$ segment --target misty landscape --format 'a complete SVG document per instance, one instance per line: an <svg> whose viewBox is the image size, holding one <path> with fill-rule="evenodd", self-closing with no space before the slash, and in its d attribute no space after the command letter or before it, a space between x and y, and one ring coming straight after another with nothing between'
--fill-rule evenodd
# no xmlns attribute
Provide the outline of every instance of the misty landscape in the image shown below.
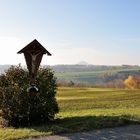
<svg viewBox="0 0 140 140"><path fill-rule="evenodd" d="M138 77L140 76L140 66L136 65L132 66L133 65L112 66L98 65L92 65L87 63L85 64L66 65L59 65L49 66L55 73L56 78L57 76L57 81L60 87L61 86L77 86L82 87L80 86L89 87L97 87L116 88L123 88L125 87L124 82L124 80L128 78L129 76ZM0 65L0 74L4 73L10 66L11 65ZM47 67L45 65L41 67ZM25 66L22 68L26 68Z"/></svg>
<svg viewBox="0 0 140 140"><path fill-rule="evenodd" d="M140 74L140 66L131 66L129 65L115 66L89 65L57 65L52 67L52 68L55 72L57 77L58 77L58 82L64 84L72 82L76 85L78 86L78 84L82 86L103 87L112 87L120 88L124 87L123 81L129 77L127 76L139 76Z"/></svg>
<svg viewBox="0 0 140 140"><path fill-rule="evenodd" d="M124 82L129 76L138 77L140 76L140 66L136 65L129 65L115 66L97 65L93 65L86 63L82 64L80 63L73 65L62 65L46 66L44 65L40 67L49 67L54 71L55 75L57 78L57 82L59 86L67 86L86 87L90 87L117 88L125 88ZM0 74L4 73L10 66L11 65L0 65ZM26 68L25 65L23 68L27 69Z"/></svg>

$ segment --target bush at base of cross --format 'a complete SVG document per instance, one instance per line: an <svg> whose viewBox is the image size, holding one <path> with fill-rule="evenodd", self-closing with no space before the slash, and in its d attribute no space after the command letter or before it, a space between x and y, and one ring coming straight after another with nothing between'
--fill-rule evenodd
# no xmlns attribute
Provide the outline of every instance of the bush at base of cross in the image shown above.
<svg viewBox="0 0 140 140"><path fill-rule="evenodd" d="M26 126L40 124L53 120L54 120L55 116L55 114L59 111L57 102L55 97L57 88L56 83L56 79L54 76L54 74L50 69L46 68L41 68L38 73L38 76L36 80L36 85L38 86L39 92L35 86L31 86L28 90L32 92L37 91L36 95L27 92L27 88L29 87L28 74L27 70L22 69L20 66L15 67L13 66L5 72L5 74L0 75L0 109L2 112L0 116L1 117L5 120L8 121L8 125L13 126Z"/></svg>

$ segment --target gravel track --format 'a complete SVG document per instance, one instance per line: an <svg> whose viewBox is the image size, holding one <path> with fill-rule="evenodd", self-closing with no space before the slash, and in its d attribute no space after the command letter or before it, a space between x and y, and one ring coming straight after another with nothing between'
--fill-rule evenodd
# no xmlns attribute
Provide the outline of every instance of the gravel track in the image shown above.
<svg viewBox="0 0 140 140"><path fill-rule="evenodd" d="M111 128L101 129L88 132L73 133L69 134L56 135L52 136L37 138L30 138L25 140L140 140L140 125L133 125L131 126L121 127Z"/></svg>

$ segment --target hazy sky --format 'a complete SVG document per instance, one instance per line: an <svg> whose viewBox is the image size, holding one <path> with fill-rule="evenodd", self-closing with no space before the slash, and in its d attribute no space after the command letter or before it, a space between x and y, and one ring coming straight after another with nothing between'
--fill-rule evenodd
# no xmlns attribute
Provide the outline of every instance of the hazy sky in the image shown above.
<svg viewBox="0 0 140 140"><path fill-rule="evenodd" d="M55 64L75 64L79 62L84 60L91 64L110 65L118 65L125 64L140 65L140 0L0 0L0 64L17 64L21 63L24 65L25 63L23 55L16 54L19 50L25 46L35 38L53 55L51 56L44 56L42 64L54 65Z"/></svg>

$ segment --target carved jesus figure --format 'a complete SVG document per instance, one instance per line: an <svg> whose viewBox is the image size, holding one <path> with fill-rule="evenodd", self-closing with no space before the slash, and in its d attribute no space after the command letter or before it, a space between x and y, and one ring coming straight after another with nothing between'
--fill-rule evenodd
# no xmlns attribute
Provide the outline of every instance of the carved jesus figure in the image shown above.
<svg viewBox="0 0 140 140"><path fill-rule="evenodd" d="M31 55L32 59L32 72L33 74L35 70L36 60L37 56L41 53L38 53L34 55Z"/></svg>
<svg viewBox="0 0 140 140"><path fill-rule="evenodd" d="M34 53L28 52L31 56L31 65L32 71L31 69L33 75L35 71L36 62L37 60L36 61L37 56L42 52L36 52Z"/></svg>

